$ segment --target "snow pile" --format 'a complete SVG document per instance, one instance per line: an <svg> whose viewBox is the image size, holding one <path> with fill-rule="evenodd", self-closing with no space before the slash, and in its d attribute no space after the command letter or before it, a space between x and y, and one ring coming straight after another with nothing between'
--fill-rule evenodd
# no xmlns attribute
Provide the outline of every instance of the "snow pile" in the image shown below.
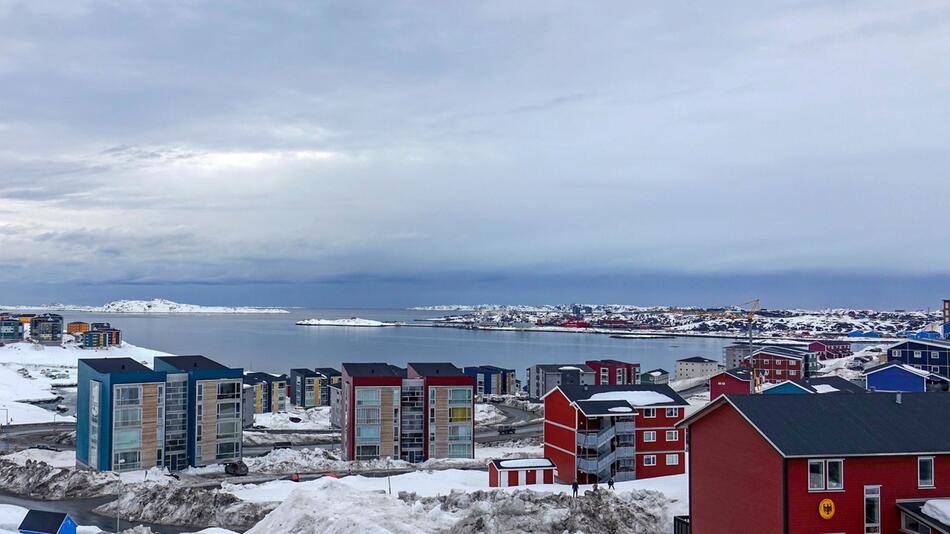
<svg viewBox="0 0 950 534"><path fill-rule="evenodd" d="M27 449L25 450L0 456L0 460L12 462L20 466L25 466L27 461L44 462L52 467L61 468L70 468L75 467L76 463L75 451L54 451L42 449Z"/></svg>
<svg viewBox="0 0 950 534"><path fill-rule="evenodd" d="M501 468L531 468L552 467L552 462L544 458L536 458L532 459L528 458L529 459L511 460L506 460L499 462Z"/></svg>
<svg viewBox="0 0 950 534"><path fill-rule="evenodd" d="M296 322L297 325L306 326L330 326L353 327L378 327L393 326L395 323L390 323L354 317L347 319L328 319L312 318Z"/></svg>
<svg viewBox="0 0 950 534"><path fill-rule="evenodd" d="M244 459L250 471L262 473L332 472L350 472L371 471L391 469L396 470L411 469L413 464L400 460L392 460L388 461L384 459L348 462L340 459L339 450L318 449L278 449L259 457L248 457Z"/></svg>
<svg viewBox="0 0 950 534"><path fill-rule="evenodd" d="M816 384L811 386L818 394L838 392L839 390L831 385L825 384Z"/></svg>
<svg viewBox="0 0 950 534"><path fill-rule="evenodd" d="M246 430L243 433L243 444L246 446L271 446L278 443L289 443L294 446L332 444L340 442L340 436L339 432L322 432L304 431L288 433L277 433L266 431L257 432Z"/></svg>
<svg viewBox="0 0 950 534"><path fill-rule="evenodd" d="M250 530L246 534L345 534L356 532L367 534L378 534L389 533L408 534L443 531L452 527L457 519L451 514L444 512L433 503L428 509L420 505L405 502L389 495L355 490L334 479L319 479L318 483L292 492L276 509Z"/></svg>
<svg viewBox="0 0 950 534"><path fill-rule="evenodd" d="M626 401L632 406L648 406L656 404L669 403L674 402L670 397L654 391L610 391L593 394L588 400L593 401Z"/></svg>
<svg viewBox="0 0 950 534"><path fill-rule="evenodd" d="M950 499L932 499L925 502L924 506L921 509L922 512L945 524L950 524Z"/></svg>
<svg viewBox="0 0 950 534"><path fill-rule="evenodd" d="M327 406L307 409L295 408L288 412L274 412L254 414L254 426L268 429L291 430L327 430L331 428L330 422L331 408ZM295 418L299 422L295 422L290 419Z"/></svg>
<svg viewBox="0 0 950 534"><path fill-rule="evenodd" d="M47 500L55 500L92 497L116 494L121 486L122 482L118 474L107 472L99 472L56 467L27 458L22 465L0 456L0 490L21 495L36 497Z"/></svg>
<svg viewBox="0 0 950 534"><path fill-rule="evenodd" d="M93 512L108 516L115 516L117 506L124 519L160 524L192 526L211 526L238 529L246 529L260 520L277 505L272 503L257 503L239 500L229 493L216 489L193 487L176 484L171 485L155 484L138 484L121 492L116 500L97 507Z"/></svg>
<svg viewBox="0 0 950 534"><path fill-rule="evenodd" d="M633 411L633 409L629 407L613 407L608 409L609 412L620 413L628 413Z"/></svg>
<svg viewBox="0 0 950 534"><path fill-rule="evenodd" d="M187 314L205 313L228 314L240 314L289 313L287 310L276 308L205 306L179 303L164 299L154 299L150 300L119 300L110 302L102 306L92 306L57 304L52 304L36 306L6 306L0 305L0 309L79 312L96 313L136 314L147 314L151 313L162 314L182 313Z"/></svg>
<svg viewBox="0 0 950 534"><path fill-rule="evenodd" d="M18 527L27 513L27 509L19 506L4 504L0 504L0 534L14 534L18 532Z"/></svg>
<svg viewBox="0 0 950 534"><path fill-rule="evenodd" d="M507 396L503 403L508 406L537 414L538 415L543 415L544 407L543 402L532 402L527 399L513 396Z"/></svg>
<svg viewBox="0 0 950 534"><path fill-rule="evenodd" d="M475 406L474 420L476 425L483 426L498 424L507 419L507 416L493 404L485 403L476 403Z"/></svg>

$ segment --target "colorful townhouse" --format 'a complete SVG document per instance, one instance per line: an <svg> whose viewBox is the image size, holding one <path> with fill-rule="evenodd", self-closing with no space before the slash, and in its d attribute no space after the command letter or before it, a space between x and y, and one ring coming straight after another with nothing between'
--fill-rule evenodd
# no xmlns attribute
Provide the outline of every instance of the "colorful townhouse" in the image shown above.
<svg viewBox="0 0 950 534"><path fill-rule="evenodd" d="M155 369L151 369L130 358L79 359L78 368L76 450L77 464L99 471L126 471L161 466L174 470L236 460L241 457L241 369L228 368L202 356L168 356L155 358Z"/></svg>
<svg viewBox="0 0 950 534"><path fill-rule="evenodd" d="M313 370L306 368L295 368L290 370L289 376L291 404L298 407L309 408L320 406L320 394L319 394L322 375Z"/></svg>
<svg viewBox="0 0 950 534"><path fill-rule="evenodd" d="M738 367L731 369L725 370L711 377L708 382L710 393L710 399L714 400L720 396L726 394L755 394L762 385L753 369L746 367Z"/></svg>
<svg viewBox="0 0 950 534"><path fill-rule="evenodd" d="M787 347L770 346L758 349L748 358L744 360L743 366L754 368L764 383L778 383L787 380L797 380L812 375L819 367L815 354L807 350Z"/></svg>
<svg viewBox="0 0 950 534"><path fill-rule="evenodd" d="M544 456L556 464L558 481L569 484L575 481L582 484L606 481L611 478L622 481L685 473L685 440L683 431L675 427L683 418L687 402L667 385L559 385L544 396Z"/></svg>
<svg viewBox="0 0 950 534"><path fill-rule="evenodd" d="M548 392L560 385L595 385L597 378L593 369L585 364L539 364L529 367L526 371L528 382L528 394L530 398L540 399Z"/></svg>
<svg viewBox="0 0 950 534"><path fill-rule="evenodd" d="M589 360L584 363L594 371L594 385L616 385L637 384L640 380L640 364L620 361L612 359L603 359L599 360Z"/></svg>
<svg viewBox="0 0 950 534"><path fill-rule="evenodd" d="M465 375L474 377L476 381L476 394L485 396L496 395L514 395L517 391L515 373L515 369L506 369L494 366L469 366L462 369Z"/></svg>
<svg viewBox="0 0 950 534"><path fill-rule="evenodd" d="M62 344L63 328L63 320L62 315L47 313L35 316L30 319L30 337L33 341L42 345L53 346L57 346Z"/></svg>
<svg viewBox="0 0 950 534"><path fill-rule="evenodd" d="M887 353L888 361L898 361L902 363L925 371L944 376L950 376L950 341L937 339L918 339L900 342L888 348Z"/></svg>
<svg viewBox="0 0 950 534"><path fill-rule="evenodd" d="M4 319L0 319L0 343L9 343L22 341L24 336L24 328L23 323L15 319L9 317Z"/></svg>
<svg viewBox="0 0 950 534"><path fill-rule="evenodd" d="M851 342L844 340L818 340L808 344L808 351L815 353L819 361L841 358L851 356L853 353Z"/></svg>
<svg viewBox="0 0 950 534"><path fill-rule="evenodd" d="M474 458L474 401L475 379L450 363L409 363L405 369L383 363L344 363L342 367L342 379L340 406L341 439L344 458L350 460L368 460L384 458L400 459L415 463L432 458Z"/></svg>
<svg viewBox="0 0 950 534"><path fill-rule="evenodd" d="M314 370L321 375L322 379L319 385L319 389L320 405L324 406L328 406L332 404L331 393L330 387L335 386L338 388L342 382L342 375L340 371L336 369L327 367L314 368Z"/></svg>
<svg viewBox="0 0 950 534"><path fill-rule="evenodd" d="M284 374L277 375L263 372L250 372L243 375L243 381L254 388L254 413L286 412L288 408L288 377Z"/></svg>
<svg viewBox="0 0 950 534"><path fill-rule="evenodd" d="M67 324L66 329L67 333L79 335L83 334L91 329L90 323L79 321L75 321Z"/></svg>
<svg viewBox="0 0 950 534"><path fill-rule="evenodd" d="M660 368L649 370L642 373L639 381L644 384L654 384L659 385L664 384L668 384L670 380L670 374L667 370Z"/></svg>
<svg viewBox="0 0 950 534"><path fill-rule="evenodd" d="M844 378L837 376L823 376L819 377L812 377L796 380L788 380L780 383L770 384L760 390L761 394L816 394L839 393L868 393L865 388Z"/></svg>
<svg viewBox="0 0 950 534"><path fill-rule="evenodd" d="M902 363L898 359L866 369L864 375L867 389L871 391L888 392L915 392L948 391L950 387L950 378L945 376Z"/></svg>
<svg viewBox="0 0 950 534"><path fill-rule="evenodd" d="M751 353L761 348L770 347L790 348L795 349L807 350L809 344L802 342L784 339L768 339L764 340L757 340L751 345L752 351L748 342L737 342L724 347L723 352L723 361L726 369L730 369L742 366L744 360L746 360Z"/></svg>
<svg viewBox="0 0 950 534"><path fill-rule="evenodd" d="M696 356L677 360L676 363L676 379L679 380L710 377L718 373L722 368L718 361L703 357Z"/></svg>
<svg viewBox="0 0 950 534"><path fill-rule="evenodd" d="M689 432L689 518L676 522L693 534L711 534L920 533L947 532L947 525L925 512L940 500L950 498L950 395L905 394L831 395L723 395L678 425Z"/></svg>
<svg viewBox="0 0 950 534"><path fill-rule="evenodd" d="M87 331L82 334L82 348L107 348L113 346L117 346L121 344L121 331L117 329L110 328L106 329L95 329Z"/></svg>

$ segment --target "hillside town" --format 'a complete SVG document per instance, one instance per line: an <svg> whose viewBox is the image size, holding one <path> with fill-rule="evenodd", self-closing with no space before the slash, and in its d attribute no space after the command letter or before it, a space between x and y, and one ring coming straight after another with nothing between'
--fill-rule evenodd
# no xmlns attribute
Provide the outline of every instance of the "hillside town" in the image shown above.
<svg viewBox="0 0 950 534"><path fill-rule="evenodd" d="M845 336L816 340L764 337L736 340L717 355L681 357L671 369L642 370L638 362L594 358L557 364L536 364L521 370L476 364L459 367L453 362L411 362L402 367L388 363L341 362L338 367L293 368L283 372L244 371L199 355L156 354L150 360L125 356L120 331L107 323L65 322L60 314L1 314L4 345L73 346L90 353L77 359L75 422L27 425L25 439L8 438L15 421L0 434L7 450L0 457L0 490L26 493L53 506L62 499L116 497L96 505L92 513L117 518L116 527L162 530L162 525L259 531L288 511L280 501L307 487L320 499L342 482L354 499L383 480L413 492L399 500L429 509L428 491L481 498L486 491L523 499L529 491L536 506L579 512L581 500L617 507L627 523L642 526L641 532L812 532L818 530L884 532L948 532L950 446L941 416L950 406L950 338L916 334L858 347ZM45 508L22 512L20 533L52 524L55 532L70 532L78 522L68 511L53 512ZM539 524L506 516L489 506L495 520L530 531L560 528L568 523ZM440 519L443 525L472 522L460 509ZM194 507L218 501L225 494L230 505L198 514ZM950 302L944 302L938 332L950 328ZM639 512L613 503L614 495L639 501ZM551 493L570 495L568 501L544 502ZM319 506L297 497L296 506ZM157 486L162 488L161 506L155 503Z"/></svg>

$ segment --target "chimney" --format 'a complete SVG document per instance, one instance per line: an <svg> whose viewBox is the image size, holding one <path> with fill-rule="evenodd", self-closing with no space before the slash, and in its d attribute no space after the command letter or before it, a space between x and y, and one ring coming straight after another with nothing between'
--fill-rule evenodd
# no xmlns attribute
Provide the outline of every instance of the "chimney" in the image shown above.
<svg viewBox="0 0 950 534"><path fill-rule="evenodd" d="M896 399L895 399L897 404L902 404L902 392L897 392L896 395Z"/></svg>

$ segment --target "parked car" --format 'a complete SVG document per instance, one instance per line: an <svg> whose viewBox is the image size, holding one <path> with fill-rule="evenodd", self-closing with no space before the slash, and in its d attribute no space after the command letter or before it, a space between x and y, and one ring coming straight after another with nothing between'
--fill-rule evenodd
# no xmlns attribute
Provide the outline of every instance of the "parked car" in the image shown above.
<svg viewBox="0 0 950 534"><path fill-rule="evenodd" d="M273 450L284 449L289 449L293 446L292 442L288 441L279 441L281 442L276 442L272 445Z"/></svg>
<svg viewBox="0 0 950 534"><path fill-rule="evenodd" d="M232 476L244 476L248 475L248 467L244 462L239 460L239 461L229 463L225 465L225 473Z"/></svg>
<svg viewBox="0 0 950 534"><path fill-rule="evenodd" d="M511 425L501 425L497 427L499 435L503 435L514 434L516 431L515 427Z"/></svg>

